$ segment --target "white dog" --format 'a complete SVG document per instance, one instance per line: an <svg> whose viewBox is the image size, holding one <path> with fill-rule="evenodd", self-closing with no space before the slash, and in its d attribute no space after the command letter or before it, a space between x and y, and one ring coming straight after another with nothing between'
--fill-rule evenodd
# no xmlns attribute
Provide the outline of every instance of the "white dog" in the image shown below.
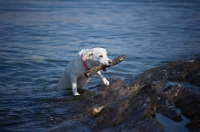
<svg viewBox="0 0 200 132"><path fill-rule="evenodd" d="M69 63L65 69L61 78L58 83L57 87L61 89L67 89L72 88L72 91L74 95L80 95L77 91L78 88L83 88L88 82L90 78L87 78L84 74L85 72L94 66L99 64L102 63L105 65L109 65L108 66L112 64L112 60L108 58L107 53L107 51L103 48L95 48L91 49L86 49L82 50L79 52L77 54ZM104 84L108 86L109 85L109 81L104 77L103 76L99 70L96 74L102 81ZM106 72L107 68L106 68L102 70L105 70Z"/></svg>

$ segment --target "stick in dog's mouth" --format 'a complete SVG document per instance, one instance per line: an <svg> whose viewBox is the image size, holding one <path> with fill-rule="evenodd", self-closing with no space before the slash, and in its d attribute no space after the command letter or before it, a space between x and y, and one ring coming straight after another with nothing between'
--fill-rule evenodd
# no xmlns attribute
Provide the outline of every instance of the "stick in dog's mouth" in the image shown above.
<svg viewBox="0 0 200 132"><path fill-rule="evenodd" d="M125 59L125 55L122 55L118 56L119 57L113 59L112 62L112 64L110 65L105 65L101 63L100 64L95 66L89 70L84 74L87 78L91 77L91 76L100 70L101 70L107 71L108 69L108 67L113 66L121 62Z"/></svg>

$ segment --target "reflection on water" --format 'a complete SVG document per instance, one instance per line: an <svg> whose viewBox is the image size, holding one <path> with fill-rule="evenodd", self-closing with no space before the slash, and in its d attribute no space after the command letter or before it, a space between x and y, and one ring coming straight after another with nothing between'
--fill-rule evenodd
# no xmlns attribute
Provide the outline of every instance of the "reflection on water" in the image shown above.
<svg viewBox="0 0 200 132"><path fill-rule="evenodd" d="M29 1L23 0L14 1L0 0L0 7L0 76L0 125L7 130L43 130L55 124L47 122L52 119L64 119L66 113L64 110L53 108L49 109L53 103L54 98L62 98L57 93L54 86L58 81L61 76L63 70L72 57L79 51L86 48L92 48L97 46L107 48L111 59L121 54L125 54L127 57L123 62L116 66L110 68L108 72L104 73L106 77L120 77L124 79L137 75L143 71L153 67L165 64L169 62L181 59L189 59L194 57L200 55L200 23L200 3L196 1L164 1L166 0L140 1L64 1L60 0L56 1L51 0L47 1L43 0L38 1L36 0ZM94 75L87 87L95 85L99 80Z"/></svg>
<svg viewBox="0 0 200 132"><path fill-rule="evenodd" d="M175 132L179 131L184 132L189 132L189 130L185 127L184 126L191 121L188 119L183 115L181 115L182 117L182 121L180 122L176 122L166 117L159 113L157 113L156 116L156 118L161 124L164 128L164 131L167 132Z"/></svg>

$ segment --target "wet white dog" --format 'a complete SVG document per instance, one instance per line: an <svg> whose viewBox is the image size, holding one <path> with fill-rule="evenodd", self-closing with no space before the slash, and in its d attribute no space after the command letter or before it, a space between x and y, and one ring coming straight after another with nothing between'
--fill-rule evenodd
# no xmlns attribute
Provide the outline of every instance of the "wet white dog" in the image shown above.
<svg viewBox="0 0 200 132"><path fill-rule="evenodd" d="M64 89L68 89L72 88L72 91L74 95L80 95L77 90L79 88L83 88L88 82L90 78L87 78L84 74L85 72L94 66L99 64L102 63L105 65L109 65L108 66L112 64L112 60L108 58L106 49L102 48L95 48L91 49L86 49L82 50L79 52L77 54L69 63L65 69L61 78L58 83L57 87L64 90ZM102 81L104 84L108 86L109 85L109 81L102 75L100 71L99 70L96 74ZM108 68L104 69L102 69L106 71L107 69Z"/></svg>

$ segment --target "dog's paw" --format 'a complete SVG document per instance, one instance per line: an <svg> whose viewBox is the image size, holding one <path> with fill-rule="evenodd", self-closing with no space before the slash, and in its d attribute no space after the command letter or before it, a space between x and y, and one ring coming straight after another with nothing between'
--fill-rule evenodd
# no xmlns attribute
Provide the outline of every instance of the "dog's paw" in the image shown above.
<svg viewBox="0 0 200 132"><path fill-rule="evenodd" d="M104 84L104 85L109 86L109 82L106 78L102 78L104 79L102 80Z"/></svg>
<svg viewBox="0 0 200 132"><path fill-rule="evenodd" d="M74 96L80 95L77 91L75 94L74 92Z"/></svg>

